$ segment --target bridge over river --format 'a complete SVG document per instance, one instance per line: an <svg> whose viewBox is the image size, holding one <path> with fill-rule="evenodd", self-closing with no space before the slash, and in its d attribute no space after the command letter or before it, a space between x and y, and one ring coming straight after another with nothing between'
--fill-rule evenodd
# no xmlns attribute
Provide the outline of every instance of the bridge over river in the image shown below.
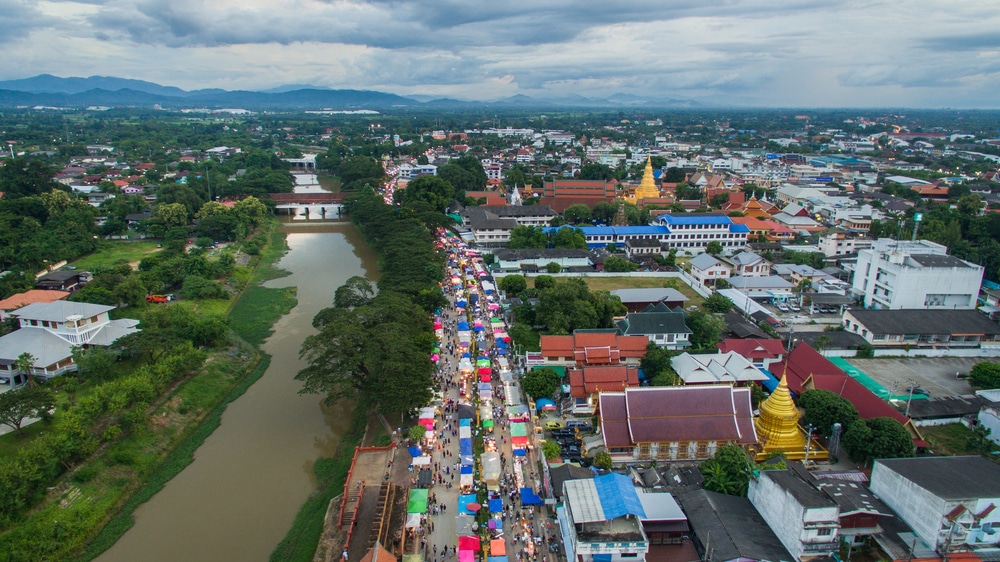
<svg viewBox="0 0 1000 562"><path fill-rule="evenodd" d="M312 214L317 214L320 218L324 218L328 212L336 211L336 215L340 215L344 194L340 192L323 192L295 193L269 193L268 197L276 203L276 213L282 213L282 208L285 214L296 215L302 210L307 217Z"/></svg>

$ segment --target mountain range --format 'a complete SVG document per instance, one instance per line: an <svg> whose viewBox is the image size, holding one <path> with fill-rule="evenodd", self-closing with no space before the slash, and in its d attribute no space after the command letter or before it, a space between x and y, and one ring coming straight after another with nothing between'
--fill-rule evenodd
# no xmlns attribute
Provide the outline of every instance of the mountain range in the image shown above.
<svg viewBox="0 0 1000 562"><path fill-rule="evenodd" d="M261 91L206 89L188 91L147 81L106 76L76 77L57 77L45 73L29 78L0 81L0 107L43 106L78 108L92 106L131 107L150 107L157 105L170 110L195 107L293 110L412 109L458 109L483 107L537 109L555 109L562 107L618 108L626 107L670 108L699 107L698 103L690 100L658 99L619 93L603 98L591 98L577 95L561 98L536 98L520 95L489 101L472 101L426 96L405 97L389 93L365 90L340 90L308 85L292 84Z"/></svg>

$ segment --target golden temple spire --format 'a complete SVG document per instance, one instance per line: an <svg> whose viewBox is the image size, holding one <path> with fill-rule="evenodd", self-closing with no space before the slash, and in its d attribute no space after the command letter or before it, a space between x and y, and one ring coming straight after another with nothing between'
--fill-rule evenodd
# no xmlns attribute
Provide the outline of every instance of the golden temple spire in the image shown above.
<svg viewBox="0 0 1000 562"><path fill-rule="evenodd" d="M634 198L636 201L648 198L660 198L659 188L656 186L652 168L651 155L647 160L642 180L635 192Z"/></svg>
<svg viewBox="0 0 1000 562"><path fill-rule="evenodd" d="M759 415L754 421L755 427L762 450L758 455L758 460L762 460L772 453L781 451L788 459L800 459L804 457L808 437L798 424L800 413L793 400L787 384L787 377L784 373L778 385L768 398L759 404ZM809 458L816 460L827 459L827 452L814 442L811 447Z"/></svg>

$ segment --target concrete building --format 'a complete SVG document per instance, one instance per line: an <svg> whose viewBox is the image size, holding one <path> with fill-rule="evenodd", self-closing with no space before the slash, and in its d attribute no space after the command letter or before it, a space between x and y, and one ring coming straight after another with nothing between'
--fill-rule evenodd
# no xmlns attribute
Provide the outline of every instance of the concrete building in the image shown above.
<svg viewBox="0 0 1000 562"><path fill-rule="evenodd" d="M910 526L918 537L940 553L986 549L994 553L1000 545L1000 510L995 508L1000 505L1000 465L978 456L932 457L885 459L875 460L871 477L871 489Z"/></svg>
<svg viewBox="0 0 1000 562"><path fill-rule="evenodd" d="M839 550L839 509L837 504L828 496L808 483L793 470L761 470L759 478L751 478L749 483L748 498L767 523L786 549L798 560L806 560L819 556L829 556Z"/></svg>
<svg viewBox="0 0 1000 562"><path fill-rule="evenodd" d="M493 266L495 271L522 271L526 272L543 271L548 263L558 263L563 269L578 268L594 268L588 250L553 248L545 248L543 249L504 249L494 251L495 262Z"/></svg>
<svg viewBox="0 0 1000 562"><path fill-rule="evenodd" d="M640 521L646 518L644 508L630 479L622 474L610 473L591 479L570 480L563 482L562 494L564 505L557 509L557 516L566 548L567 558L578 562L623 562L644 561L649 548L649 543Z"/></svg>
<svg viewBox="0 0 1000 562"><path fill-rule="evenodd" d="M947 247L926 240L906 241L878 239L871 249L860 250L854 274L852 290L862 297L865 308L886 309L927 309L947 310L975 308L984 270L982 266L947 255Z"/></svg>
<svg viewBox="0 0 1000 562"><path fill-rule="evenodd" d="M690 345L690 336L692 332L685 323L686 314L680 309L671 310L663 302L649 305L640 312L631 312L623 319L616 322L620 334L628 336L645 336L651 342L662 348L674 350L684 349Z"/></svg>
<svg viewBox="0 0 1000 562"><path fill-rule="evenodd" d="M715 286L717 278L726 280L731 276L732 268L710 254L703 253L690 260L689 264L691 269L690 273L700 284L707 286Z"/></svg>
<svg viewBox="0 0 1000 562"><path fill-rule="evenodd" d="M1000 348L1000 326L977 310L874 310L852 309L845 312L843 318L844 330L860 335L874 347L919 348Z"/></svg>

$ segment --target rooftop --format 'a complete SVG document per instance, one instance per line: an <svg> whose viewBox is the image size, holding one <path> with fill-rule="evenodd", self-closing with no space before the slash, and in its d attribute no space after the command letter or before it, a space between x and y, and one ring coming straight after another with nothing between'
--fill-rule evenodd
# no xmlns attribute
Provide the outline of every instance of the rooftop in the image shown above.
<svg viewBox="0 0 1000 562"><path fill-rule="evenodd" d="M874 462L896 473L924 489L943 499L957 501L984 498L1000 498L1000 465L978 456L958 456L956 457L922 457L891 459L880 459Z"/></svg>
<svg viewBox="0 0 1000 562"><path fill-rule="evenodd" d="M876 310L855 309L848 312L873 334L939 334L962 335L993 335L1000 334L1000 325L976 310L924 310L920 309Z"/></svg>

